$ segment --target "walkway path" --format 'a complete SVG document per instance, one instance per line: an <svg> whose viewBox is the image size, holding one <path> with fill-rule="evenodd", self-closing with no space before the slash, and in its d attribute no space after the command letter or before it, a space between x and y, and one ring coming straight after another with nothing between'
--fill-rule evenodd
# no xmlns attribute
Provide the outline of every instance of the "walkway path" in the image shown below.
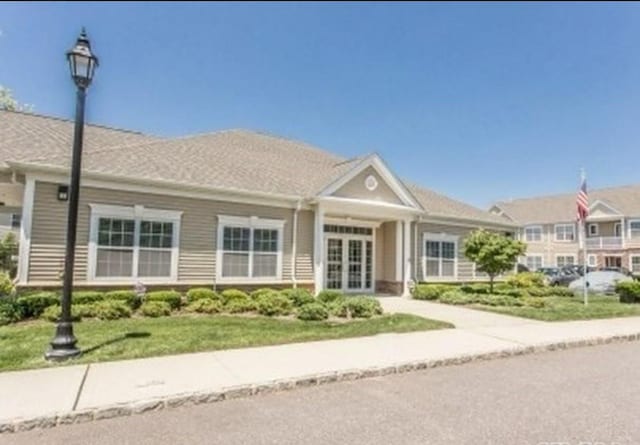
<svg viewBox="0 0 640 445"><path fill-rule="evenodd" d="M19 430L125 415L189 403L201 403L300 386L305 386L333 381L358 378L469 361L566 347L573 345L595 344L620 339L634 340L640 338L640 317L591 321L554 323L539 322L430 303L391 297L382 301L388 311L408 312L456 323L460 328L400 334L384 334L376 336L201 353L13 372L0 373L0 432Z"/></svg>

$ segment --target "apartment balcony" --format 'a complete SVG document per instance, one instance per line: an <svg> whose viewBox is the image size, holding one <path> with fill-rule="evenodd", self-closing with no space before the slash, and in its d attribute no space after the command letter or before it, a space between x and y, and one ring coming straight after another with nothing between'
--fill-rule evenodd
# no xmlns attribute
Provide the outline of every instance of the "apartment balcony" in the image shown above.
<svg viewBox="0 0 640 445"><path fill-rule="evenodd" d="M602 237L589 237L586 239L587 243L587 249L619 249L623 248L623 238L614 236L604 236Z"/></svg>

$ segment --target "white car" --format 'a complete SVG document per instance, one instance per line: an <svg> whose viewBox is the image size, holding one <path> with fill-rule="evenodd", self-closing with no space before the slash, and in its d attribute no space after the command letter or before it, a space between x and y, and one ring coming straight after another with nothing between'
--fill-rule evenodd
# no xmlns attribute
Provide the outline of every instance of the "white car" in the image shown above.
<svg viewBox="0 0 640 445"><path fill-rule="evenodd" d="M615 287L616 283L626 281L633 281L632 278L622 273L613 271L595 271L593 272L588 272L586 277L588 290L589 293L597 293L610 294L615 293ZM583 284L585 277L581 277L569 283L569 288L577 294L582 292Z"/></svg>

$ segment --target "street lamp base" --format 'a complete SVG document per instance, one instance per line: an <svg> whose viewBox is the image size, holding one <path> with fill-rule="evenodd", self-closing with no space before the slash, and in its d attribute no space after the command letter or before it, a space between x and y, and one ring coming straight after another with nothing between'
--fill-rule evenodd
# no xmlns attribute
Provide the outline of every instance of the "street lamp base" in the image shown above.
<svg viewBox="0 0 640 445"><path fill-rule="evenodd" d="M81 350L76 347L76 343L77 341L73 333L73 327L71 322L58 322L56 329L56 334L50 345L51 345L50 349L45 353L45 359L51 361L61 361L76 357L81 354Z"/></svg>

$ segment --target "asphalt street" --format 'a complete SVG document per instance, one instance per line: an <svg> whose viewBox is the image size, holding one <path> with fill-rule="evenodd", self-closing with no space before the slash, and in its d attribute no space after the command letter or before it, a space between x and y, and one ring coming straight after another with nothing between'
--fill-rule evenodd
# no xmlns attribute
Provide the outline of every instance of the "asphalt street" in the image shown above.
<svg viewBox="0 0 640 445"><path fill-rule="evenodd" d="M623 445L640 443L640 342L635 342L567 350L463 365L357 381L339 383L205 405L173 409L142 415L0 436L0 444L227 444L486 444Z"/></svg>

